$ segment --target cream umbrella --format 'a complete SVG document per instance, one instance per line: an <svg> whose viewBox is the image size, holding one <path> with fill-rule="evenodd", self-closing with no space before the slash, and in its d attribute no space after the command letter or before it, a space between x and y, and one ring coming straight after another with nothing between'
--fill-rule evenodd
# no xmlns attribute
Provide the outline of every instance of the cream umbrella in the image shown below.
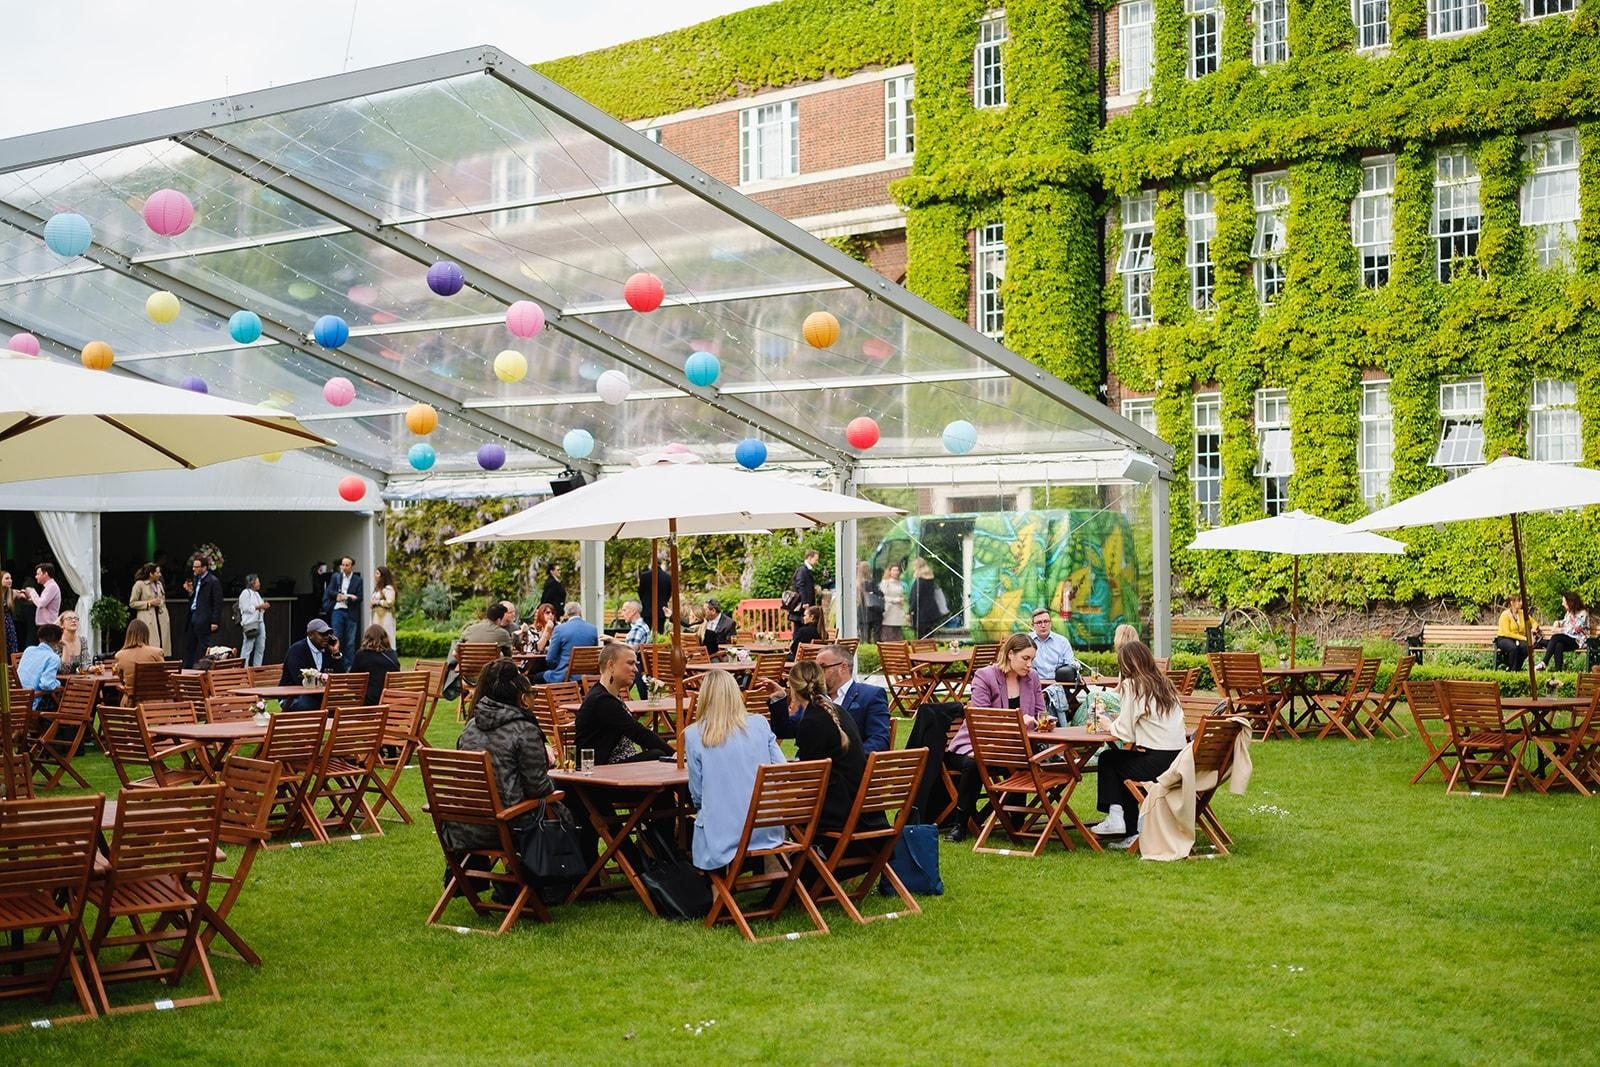
<svg viewBox="0 0 1600 1067"><path fill-rule="evenodd" d="M1403 554L1407 548L1404 543L1375 534L1355 532L1349 527L1299 510L1295 510L1264 519L1200 532L1188 547L1197 550L1236 550L1288 554L1293 556L1290 646L1290 666L1295 665L1298 614L1299 557L1309 555L1346 554Z"/></svg>
<svg viewBox="0 0 1600 1067"><path fill-rule="evenodd" d="M1485 518L1509 517L1520 592L1525 613L1530 610L1518 519L1521 514L1559 511L1600 504L1600 471L1574 466L1505 457L1371 514L1351 524L1352 530L1383 530ZM1528 646L1529 695L1537 693L1531 626L1526 635Z"/></svg>

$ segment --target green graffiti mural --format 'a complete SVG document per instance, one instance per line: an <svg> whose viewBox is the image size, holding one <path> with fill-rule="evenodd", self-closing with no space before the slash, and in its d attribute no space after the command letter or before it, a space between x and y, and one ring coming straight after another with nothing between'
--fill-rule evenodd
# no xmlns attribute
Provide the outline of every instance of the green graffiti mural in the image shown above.
<svg viewBox="0 0 1600 1067"><path fill-rule="evenodd" d="M974 522L971 602L973 640L994 640L1027 627L1029 614L1040 605L1049 608L1056 617L1056 629L1065 633L1075 646L1109 646L1117 625L1138 622L1140 577L1128 519L1120 513L1103 511L1034 511L979 515Z"/></svg>

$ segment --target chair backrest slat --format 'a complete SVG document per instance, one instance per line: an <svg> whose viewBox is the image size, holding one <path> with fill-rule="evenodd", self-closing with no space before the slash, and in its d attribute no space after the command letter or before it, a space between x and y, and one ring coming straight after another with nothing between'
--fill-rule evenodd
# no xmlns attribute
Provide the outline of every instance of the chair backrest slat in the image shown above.
<svg viewBox="0 0 1600 1067"><path fill-rule="evenodd" d="M966 722L975 757L980 763L1007 768L1018 768L1026 765L1031 757L1031 749L1027 741L1020 711L970 706L966 710Z"/></svg>
<svg viewBox="0 0 1600 1067"><path fill-rule="evenodd" d="M128 791L120 795L111 842L111 862L117 880L123 883L161 877L180 877L197 870L209 871L219 837L221 785L207 784Z"/></svg>
<svg viewBox="0 0 1600 1067"><path fill-rule="evenodd" d="M81 896L95 855L104 801L101 794L34 799L11 799L0 801L0 894L65 890Z"/></svg>
<svg viewBox="0 0 1600 1067"><path fill-rule="evenodd" d="M282 768L276 762L249 758L235 754L229 756L224 766L221 779L222 789L219 837L225 843L241 845L265 836Z"/></svg>
<svg viewBox="0 0 1600 1067"><path fill-rule="evenodd" d="M831 766L829 759L778 764L765 764L758 767L747 830L766 827L808 825L814 822L821 805Z"/></svg>
<svg viewBox="0 0 1600 1067"><path fill-rule="evenodd" d="M926 748L917 748L874 752L868 755L861 790L858 799L858 811L862 813L896 810L909 806L919 783L922 769L927 756Z"/></svg>
<svg viewBox="0 0 1600 1067"><path fill-rule="evenodd" d="M286 764L295 769L303 770L313 762L321 751L326 722L325 712L319 710L297 712L280 712L272 716L259 758Z"/></svg>
<svg viewBox="0 0 1600 1067"><path fill-rule="evenodd" d="M492 825L501 806L488 752L425 748L417 750L429 809L436 822L452 822L483 825Z"/></svg>
<svg viewBox="0 0 1600 1067"><path fill-rule="evenodd" d="M333 709L364 704L370 675L365 672L355 673L329 674L324 687L322 708L330 713Z"/></svg>
<svg viewBox="0 0 1600 1067"><path fill-rule="evenodd" d="M193 724L197 722L195 705L187 700L149 701L138 705L137 710L140 720L147 729L154 726Z"/></svg>
<svg viewBox="0 0 1600 1067"><path fill-rule="evenodd" d="M1446 679L1439 682L1440 699L1446 719L1451 725L1452 732L1465 733L1484 730L1500 731L1506 728L1498 683L1472 680Z"/></svg>

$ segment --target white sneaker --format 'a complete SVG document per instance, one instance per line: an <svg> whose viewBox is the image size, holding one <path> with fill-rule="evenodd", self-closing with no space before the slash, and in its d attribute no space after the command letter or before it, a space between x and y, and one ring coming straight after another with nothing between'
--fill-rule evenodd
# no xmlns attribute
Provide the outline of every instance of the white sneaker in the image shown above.
<svg viewBox="0 0 1600 1067"><path fill-rule="evenodd" d="M1108 843L1104 846L1109 850L1124 851L1131 849L1138 840L1139 834L1133 834Z"/></svg>
<svg viewBox="0 0 1600 1067"><path fill-rule="evenodd" d="M1126 833L1125 821L1119 808L1114 808L1105 820L1090 827L1090 832L1098 836L1120 836Z"/></svg>
<svg viewBox="0 0 1600 1067"><path fill-rule="evenodd" d="M1540 661L1536 663L1535 670L1538 671L1542 671L1546 669L1547 665L1544 661Z"/></svg>

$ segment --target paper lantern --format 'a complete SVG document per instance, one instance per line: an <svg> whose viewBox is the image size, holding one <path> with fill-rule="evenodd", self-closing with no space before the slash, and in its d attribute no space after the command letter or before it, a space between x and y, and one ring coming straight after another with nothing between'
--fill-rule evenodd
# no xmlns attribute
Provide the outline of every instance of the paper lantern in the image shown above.
<svg viewBox="0 0 1600 1067"><path fill-rule="evenodd" d="M378 291L374 286L364 283L359 283L347 289L347 298L354 304L362 306L369 306L378 298Z"/></svg>
<svg viewBox="0 0 1600 1067"><path fill-rule="evenodd" d="M336 315L329 314L319 318L312 329L315 341L324 348L337 349L349 340L349 327L343 319Z"/></svg>
<svg viewBox="0 0 1600 1067"><path fill-rule="evenodd" d="M525 377L528 368L527 359L523 354L514 350L504 350L495 357L493 364L494 375L501 381L507 383L516 383Z"/></svg>
<svg viewBox="0 0 1600 1067"><path fill-rule="evenodd" d="M575 428L568 431L563 438L563 447L568 456L574 459L582 460L591 455L595 444L593 436L588 430L581 428Z"/></svg>
<svg viewBox="0 0 1600 1067"><path fill-rule="evenodd" d="M760 440L756 438L747 438L740 441L736 447L735 452L736 462L742 467L749 470L754 470L760 467L766 461L768 453L767 446Z"/></svg>
<svg viewBox="0 0 1600 1067"><path fill-rule="evenodd" d="M705 387L712 385L720 375L720 364L716 356L706 351L696 351L690 355L685 365L685 374L689 381L696 386Z"/></svg>
<svg viewBox="0 0 1600 1067"><path fill-rule="evenodd" d="M579 370L579 375L583 380L591 382L597 381L603 372L603 368L596 362L592 360L584 360L580 363Z"/></svg>
<svg viewBox="0 0 1600 1067"><path fill-rule="evenodd" d="M103 371L109 369L114 361L114 354L110 345L103 341L95 340L86 344L81 351L80 359L84 366L92 370Z"/></svg>
<svg viewBox="0 0 1600 1067"><path fill-rule="evenodd" d="M240 344L252 344L262 336L262 321L256 313L246 310L241 310L234 313L229 319L228 328L230 335L234 341Z"/></svg>
<svg viewBox="0 0 1600 1067"><path fill-rule="evenodd" d="M880 362L889 359L894 353L894 347L888 342L882 339L873 337L863 342L862 349L863 356L874 361Z"/></svg>
<svg viewBox="0 0 1600 1067"><path fill-rule="evenodd" d="M965 455L972 451L977 442L977 429L971 422L964 420L956 420L951 422L944 428L942 436L944 448L954 455Z"/></svg>
<svg viewBox="0 0 1600 1067"><path fill-rule="evenodd" d="M880 440L880 432L878 424L871 417L862 416L850 421L846 428L846 438L849 444L856 449L863 450L870 449Z"/></svg>
<svg viewBox="0 0 1600 1067"><path fill-rule="evenodd" d="M162 290L151 293L146 302L145 308L147 316L154 322L158 324L166 324L176 320L182 306L175 295L167 291Z"/></svg>
<svg viewBox="0 0 1600 1067"><path fill-rule="evenodd" d="M418 403L411 406L405 414L405 421L408 429L415 435L424 436L432 432L438 426L438 414L432 406L425 403Z"/></svg>
<svg viewBox="0 0 1600 1067"><path fill-rule="evenodd" d="M28 356L38 356L40 352L40 344L35 336L27 332L20 332L11 336L8 342L8 348L13 351Z"/></svg>
<svg viewBox="0 0 1600 1067"><path fill-rule="evenodd" d="M631 389L631 383L626 375L616 370L607 370L599 376L596 382L596 392L605 403L611 405L619 405L625 401Z"/></svg>
<svg viewBox="0 0 1600 1067"><path fill-rule="evenodd" d="M195 209L189 198L178 189L165 188L155 192L146 200L143 210L143 217L148 227L156 234L166 237L174 237L180 235L188 229L195 216Z"/></svg>
<svg viewBox="0 0 1600 1067"><path fill-rule="evenodd" d="M262 454L259 458L270 464L274 464L280 461L283 457L283 452L273 452Z"/></svg>
<svg viewBox="0 0 1600 1067"><path fill-rule="evenodd" d="M202 394L208 394L209 390L206 382L201 377L194 375L188 375L181 379L179 384L182 389Z"/></svg>
<svg viewBox="0 0 1600 1067"><path fill-rule="evenodd" d="M364 480L358 476L351 475L342 479L338 484L338 493L345 501L353 503L362 499L366 492L366 486Z"/></svg>
<svg viewBox="0 0 1600 1067"><path fill-rule="evenodd" d="M47 220L43 232L45 243L56 254L66 257L78 256L87 251L92 242L92 230L87 219L77 213L57 213Z"/></svg>
<svg viewBox="0 0 1600 1067"><path fill-rule="evenodd" d="M354 384L347 378L340 376L329 378L325 383L322 392L326 402L335 407L342 407L351 403L355 397L356 391Z"/></svg>
<svg viewBox="0 0 1600 1067"><path fill-rule="evenodd" d="M838 321L831 313L824 311L816 311L807 316L803 323L802 334L806 341L815 348L828 348L838 340L840 330Z"/></svg>
<svg viewBox="0 0 1600 1067"><path fill-rule="evenodd" d="M495 471L504 466L507 457L504 447L497 443L490 442L483 445L477 451L477 462L482 469L489 471Z"/></svg>
<svg viewBox="0 0 1600 1067"><path fill-rule="evenodd" d="M306 301L316 298L320 290L316 284L307 280L296 280L288 285L287 290L290 296L302 301Z"/></svg>
<svg viewBox="0 0 1600 1067"><path fill-rule="evenodd" d="M624 286L624 299L631 308L637 312L646 313L656 310L664 300L665 292L663 283L656 275L646 272L638 272L629 277Z"/></svg>
<svg viewBox="0 0 1600 1067"><path fill-rule="evenodd" d="M541 307L530 301L517 301L508 308L506 315L507 329L518 338L528 338L540 332L545 326L545 316Z"/></svg>
<svg viewBox="0 0 1600 1067"><path fill-rule="evenodd" d="M451 261L444 260L433 263L429 268L426 277L429 288L439 296L452 296L460 291L464 284L464 273L459 265Z"/></svg>
<svg viewBox="0 0 1600 1067"><path fill-rule="evenodd" d="M408 451L408 463L415 470L421 472L431 469L435 464L437 457L435 449L429 444L425 442L420 442L412 445Z"/></svg>

